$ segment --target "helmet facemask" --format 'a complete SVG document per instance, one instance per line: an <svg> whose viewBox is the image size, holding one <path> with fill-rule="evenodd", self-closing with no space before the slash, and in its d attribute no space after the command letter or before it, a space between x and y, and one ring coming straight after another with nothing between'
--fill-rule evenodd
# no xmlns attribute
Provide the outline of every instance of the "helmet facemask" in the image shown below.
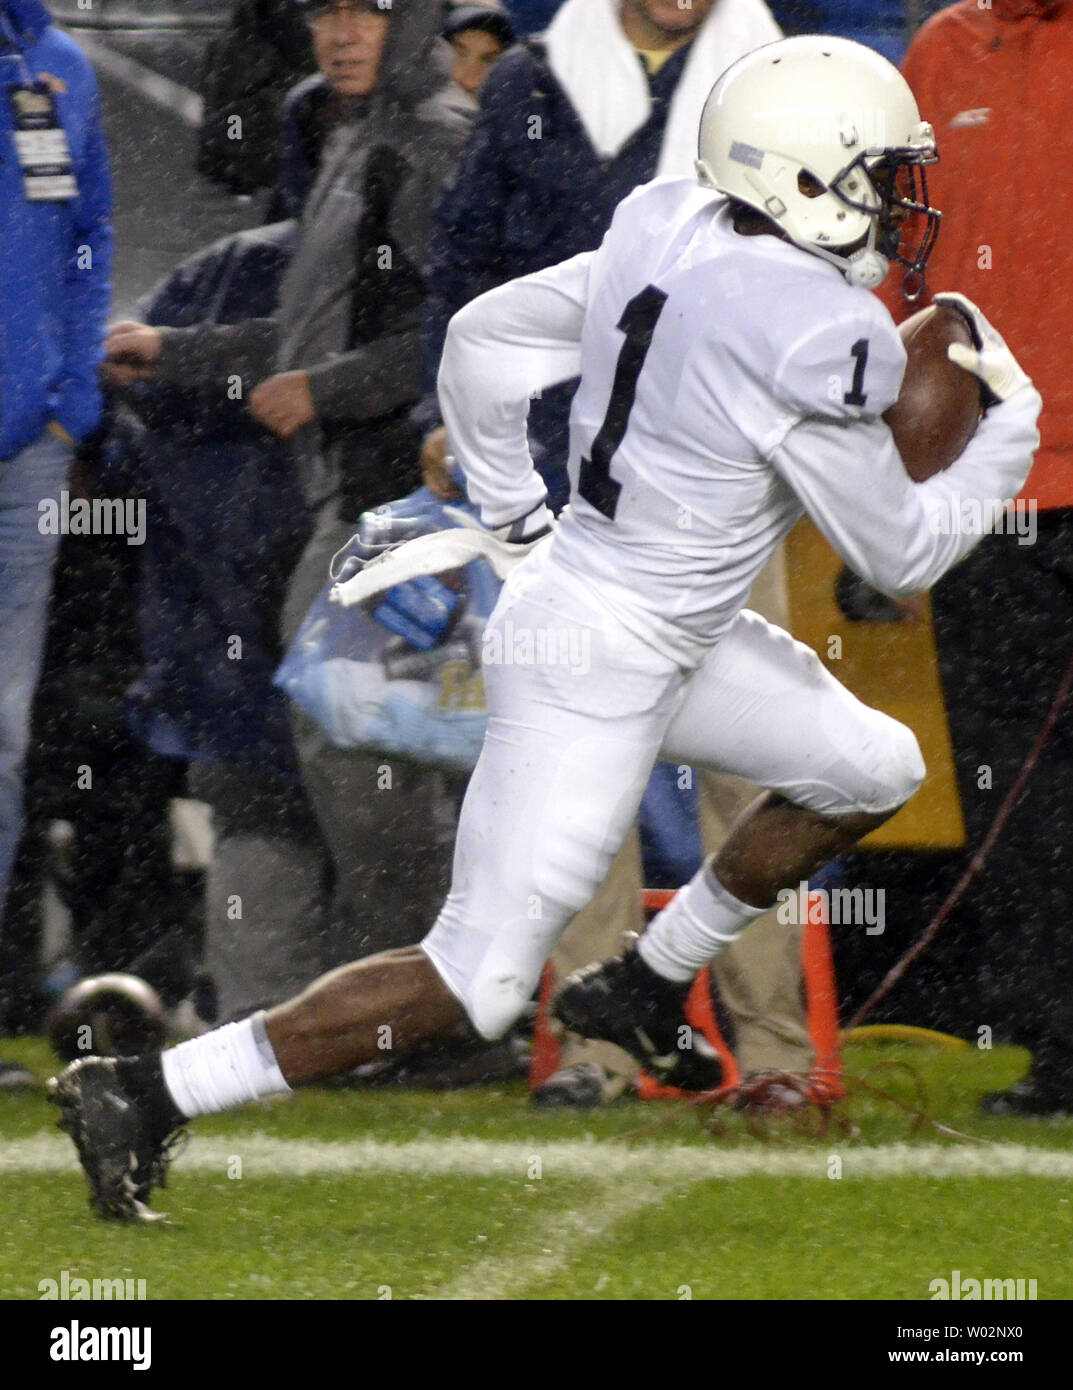
<svg viewBox="0 0 1073 1390"><path fill-rule="evenodd" d="M873 223L867 242L868 249L875 251L889 263L896 262L904 267L903 292L909 301L917 300L924 288L926 266L939 232L941 213L929 204L925 164L938 162L935 152L904 146L862 151L830 182L830 191L853 210L869 215ZM915 225L919 233L912 241L908 237ZM865 181L865 189L859 187L861 173Z"/></svg>

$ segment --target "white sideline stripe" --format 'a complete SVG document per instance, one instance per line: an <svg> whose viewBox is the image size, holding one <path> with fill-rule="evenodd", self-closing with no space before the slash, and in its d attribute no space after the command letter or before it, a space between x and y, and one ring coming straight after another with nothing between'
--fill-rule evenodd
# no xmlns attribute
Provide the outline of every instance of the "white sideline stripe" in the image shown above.
<svg viewBox="0 0 1073 1390"><path fill-rule="evenodd" d="M539 1157L543 1182L557 1178L607 1182L629 1180L665 1183L739 1179L755 1176L828 1179L828 1157L836 1153L842 1161L843 1179L915 1176L941 1179L1026 1177L1073 1179L1073 1153L1017 1145L893 1145L856 1147L835 1137L802 1150L788 1151L772 1147L720 1148L714 1138L709 1146L649 1143L629 1145L614 1140L492 1141L459 1136L395 1143L373 1138L342 1142L282 1140L258 1133L227 1138L193 1137L177 1163L177 1168L226 1174L229 1161L238 1155L246 1177L377 1171L402 1175L504 1177L528 1182L531 1162ZM72 1171L76 1166L75 1150L67 1138L45 1131L24 1139L4 1141L0 1148L0 1174Z"/></svg>
<svg viewBox="0 0 1073 1390"><path fill-rule="evenodd" d="M203 120L203 101L197 93L82 32L73 32L70 36L76 40L95 67L109 76L134 90L149 101L176 116L193 129L200 127Z"/></svg>

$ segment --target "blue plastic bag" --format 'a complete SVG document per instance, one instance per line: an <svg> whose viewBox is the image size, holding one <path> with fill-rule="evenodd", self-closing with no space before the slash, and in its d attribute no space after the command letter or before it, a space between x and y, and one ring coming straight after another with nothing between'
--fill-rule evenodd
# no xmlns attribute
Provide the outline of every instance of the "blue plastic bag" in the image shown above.
<svg viewBox="0 0 1073 1390"><path fill-rule="evenodd" d="M426 651L427 637L384 610L385 593L365 604L348 607L329 601L329 590L389 544L455 526L439 500L423 488L410 496L362 515L357 534L335 558L332 578L315 600L275 676L275 684L316 721L334 745L343 749L368 749L454 770L472 770L479 755L487 722L481 667L481 649L485 624L499 596L501 584L487 563L479 559L441 578L457 597L457 604L438 605L447 613L442 637ZM413 580L405 608L422 612L429 587ZM450 503L451 508L477 513L468 503ZM389 626L375 620L370 610L378 610Z"/></svg>

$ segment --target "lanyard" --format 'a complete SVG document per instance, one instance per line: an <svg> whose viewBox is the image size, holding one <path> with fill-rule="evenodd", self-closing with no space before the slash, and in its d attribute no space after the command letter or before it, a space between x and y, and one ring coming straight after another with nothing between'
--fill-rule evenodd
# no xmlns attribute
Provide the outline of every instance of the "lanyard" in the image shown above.
<svg viewBox="0 0 1073 1390"><path fill-rule="evenodd" d="M7 53L0 53L0 59L17 63L21 69L21 80L32 85L36 79L27 62L19 41L19 37L11 25L7 14L4 8L4 0L0 0L0 33L13 52Z"/></svg>
<svg viewBox="0 0 1073 1390"><path fill-rule="evenodd" d="M15 53L1 55L18 62L26 77L6 84L6 99L10 105L12 125L12 139L27 202L39 204L69 202L78 196L77 180L73 170L70 145L61 120L55 95L49 82L35 78L25 59L0 0L0 33Z"/></svg>

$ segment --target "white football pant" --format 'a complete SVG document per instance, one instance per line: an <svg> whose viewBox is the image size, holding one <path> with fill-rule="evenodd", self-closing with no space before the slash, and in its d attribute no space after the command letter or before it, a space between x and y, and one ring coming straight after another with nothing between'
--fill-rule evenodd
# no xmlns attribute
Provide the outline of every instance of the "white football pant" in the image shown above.
<svg viewBox="0 0 1073 1390"><path fill-rule="evenodd" d="M656 758L691 767L699 765L745 779L825 816L894 810L916 792L925 770L915 737L905 726L862 703L834 679L811 650L753 612L744 609L693 671L683 669L622 626L576 578L548 561L546 552L534 555L509 580L485 631L483 657L489 723L483 749L467 791L459 822L450 895L422 946L480 1034L489 1039L501 1036L531 1000L544 964L570 920L590 901L633 822Z"/></svg>

